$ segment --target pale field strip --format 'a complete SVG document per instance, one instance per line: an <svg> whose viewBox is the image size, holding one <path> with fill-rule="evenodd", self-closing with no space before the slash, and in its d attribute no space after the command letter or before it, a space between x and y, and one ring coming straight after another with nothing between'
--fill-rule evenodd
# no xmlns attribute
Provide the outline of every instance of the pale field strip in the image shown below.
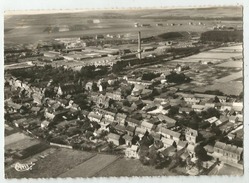
<svg viewBox="0 0 249 183"><path fill-rule="evenodd" d="M243 62L241 61L229 61L216 65L218 67L235 67L242 68L243 66Z"/></svg>
<svg viewBox="0 0 249 183"><path fill-rule="evenodd" d="M21 173L16 171L14 168L9 168L5 173L8 177L13 178L56 178L61 174L65 172L70 170L76 166L82 163L90 158L94 157L96 154L84 151L81 151L63 148L57 148L51 147L51 148L29 157L27 159L20 161L23 162L35 162L36 165L34 166L32 171L24 172ZM99 163L95 163L96 166Z"/></svg>
<svg viewBox="0 0 249 183"><path fill-rule="evenodd" d="M153 167L149 166L145 166L138 160L126 158L121 158L119 159L108 166L108 167L101 170L96 174L94 175L97 177L108 177L115 176L113 177L128 176L128 177L135 176L175 176L178 174L175 172L169 171L168 168L160 169L156 169Z"/></svg>
<svg viewBox="0 0 249 183"><path fill-rule="evenodd" d="M36 139L26 138L24 139L18 139L18 141L7 145L5 147L6 151L7 149L18 150L22 150L32 146L40 143L40 141Z"/></svg>
<svg viewBox="0 0 249 183"><path fill-rule="evenodd" d="M207 51L209 52L203 52L186 58L189 59L207 59L205 58L210 59L222 59L222 60L231 58L232 57L236 57L241 56L241 53L222 53L218 52L218 53L211 52Z"/></svg>
<svg viewBox="0 0 249 183"><path fill-rule="evenodd" d="M222 83L224 82L218 82L214 84L208 85L203 87L195 88L194 91L199 92L204 92L208 90L218 90L224 93L224 94L231 95L239 95L243 89L243 84L244 83L235 81L232 81L228 82Z"/></svg>
<svg viewBox="0 0 249 183"><path fill-rule="evenodd" d="M59 176L60 177L64 178L69 177L91 177L112 163L119 158L116 156L111 155L97 154L96 156L86 161L79 165L64 173Z"/></svg>
<svg viewBox="0 0 249 183"><path fill-rule="evenodd" d="M24 139L31 139L31 137L29 137L26 135L22 133L18 132L16 133L15 133L5 137L5 146L6 146L13 143L17 142Z"/></svg>
<svg viewBox="0 0 249 183"><path fill-rule="evenodd" d="M221 78L216 80L216 82L227 82L235 80L243 77L243 75L242 71L238 71L240 72L233 73L228 76Z"/></svg>

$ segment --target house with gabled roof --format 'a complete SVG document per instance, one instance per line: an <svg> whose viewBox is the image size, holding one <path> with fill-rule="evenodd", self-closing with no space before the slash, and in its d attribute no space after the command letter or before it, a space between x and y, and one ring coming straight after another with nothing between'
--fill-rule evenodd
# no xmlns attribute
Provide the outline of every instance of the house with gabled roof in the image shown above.
<svg viewBox="0 0 249 183"><path fill-rule="evenodd" d="M175 146L172 145L172 146L167 147L167 148L160 152L160 155L165 158L168 157L173 157L176 153L177 150Z"/></svg>
<svg viewBox="0 0 249 183"><path fill-rule="evenodd" d="M165 115L161 114L157 115L158 119L162 122L171 123L175 124L176 122L176 120Z"/></svg>
<svg viewBox="0 0 249 183"><path fill-rule="evenodd" d="M131 145L131 147L126 148L125 152L125 156L129 158L132 158L139 159L139 152L138 154L139 150L139 146L135 145Z"/></svg>
<svg viewBox="0 0 249 183"><path fill-rule="evenodd" d="M207 119L204 120L208 122L211 124L215 123L218 119L218 118L214 116L212 117L211 117Z"/></svg>
<svg viewBox="0 0 249 183"><path fill-rule="evenodd" d="M222 116L224 115L220 116L220 118L215 122L216 126L219 126L225 123L229 122L229 118L226 116Z"/></svg>
<svg viewBox="0 0 249 183"><path fill-rule="evenodd" d="M110 104L110 98L104 95L101 94L97 96L96 101L96 105L100 108L108 108Z"/></svg>
<svg viewBox="0 0 249 183"><path fill-rule="evenodd" d="M229 122L234 123L236 123L238 121L238 117L236 116L229 116Z"/></svg>
<svg viewBox="0 0 249 183"><path fill-rule="evenodd" d="M198 136L198 131L190 128L186 128L185 133L185 137L188 142L189 143L193 145L195 145L196 144L198 139L197 140Z"/></svg>
<svg viewBox="0 0 249 183"><path fill-rule="evenodd" d="M128 125L127 127L126 125L126 130L127 134L133 137L135 132L136 127L133 127Z"/></svg>
<svg viewBox="0 0 249 183"><path fill-rule="evenodd" d="M152 128L153 128L153 124L148 122L144 120L144 122L143 120L140 126L140 127L149 132L151 132Z"/></svg>
<svg viewBox="0 0 249 183"><path fill-rule="evenodd" d="M206 107L205 105L198 104L194 104L193 106L192 104L192 109L197 112L199 112L203 111Z"/></svg>
<svg viewBox="0 0 249 183"><path fill-rule="evenodd" d="M127 134L126 134L122 137L125 141L125 143L127 146L131 146L132 145L132 141L133 137Z"/></svg>
<svg viewBox="0 0 249 183"><path fill-rule="evenodd" d="M210 154L214 157L222 161L227 162L238 163L242 158L242 156L243 148L235 146L235 145L228 144L218 141L217 141L214 146L214 153Z"/></svg>
<svg viewBox="0 0 249 183"><path fill-rule="evenodd" d="M162 137L161 140L165 148L167 148L173 145L176 147L176 143L173 139L165 138L167 137Z"/></svg>
<svg viewBox="0 0 249 183"><path fill-rule="evenodd" d="M177 145L177 151L183 150L182 149L187 147L188 143L187 141L179 141Z"/></svg>
<svg viewBox="0 0 249 183"><path fill-rule="evenodd" d="M143 136L144 136L147 131L148 130L144 130L146 129L140 127L136 127L135 131L135 135L137 135L140 139L141 140Z"/></svg>
<svg viewBox="0 0 249 183"><path fill-rule="evenodd" d="M159 129L158 133L169 139L171 139L175 141L177 143L178 143L180 139L180 135L182 135L178 132L176 132L168 129L164 127L163 127Z"/></svg>
<svg viewBox="0 0 249 183"><path fill-rule="evenodd" d="M188 114L193 110L191 108L185 107L180 107L179 110L179 112L181 115L184 111L187 115Z"/></svg>
<svg viewBox="0 0 249 183"><path fill-rule="evenodd" d="M141 121L137 120L133 118L128 118L127 117L126 122L129 126L136 127L141 125Z"/></svg>
<svg viewBox="0 0 249 183"><path fill-rule="evenodd" d="M116 132L121 135L125 134L126 133L126 129L125 126L123 126L118 124L114 127L116 131Z"/></svg>
<svg viewBox="0 0 249 183"><path fill-rule="evenodd" d="M115 119L115 121L119 123L121 125L125 125L125 121L127 117L127 115L123 113L117 113Z"/></svg>
<svg viewBox="0 0 249 183"><path fill-rule="evenodd" d="M100 114L99 115L93 112L90 112L88 115L88 117L90 121L94 121L99 123L101 120L103 116L104 115Z"/></svg>
<svg viewBox="0 0 249 183"><path fill-rule="evenodd" d="M117 146L121 145L120 144L120 135L113 133L109 133L107 136L107 141L109 142L113 142L113 144L115 144Z"/></svg>

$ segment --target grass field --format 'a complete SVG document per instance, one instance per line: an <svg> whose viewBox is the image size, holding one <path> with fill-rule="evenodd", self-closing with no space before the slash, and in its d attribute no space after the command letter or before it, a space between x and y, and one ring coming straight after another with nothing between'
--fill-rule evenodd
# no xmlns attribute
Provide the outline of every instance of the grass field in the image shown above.
<svg viewBox="0 0 249 183"><path fill-rule="evenodd" d="M89 11L74 13L64 13L29 15L7 15L4 17L5 37L5 44L12 43L33 43L39 40L49 40L60 37L70 37L86 35L107 34L126 34L128 33L136 37L137 32L141 31L143 37L153 36L167 32L176 31L184 31L201 32L209 30L218 23L217 20L208 20L206 17L210 18L216 15L224 17L229 17L232 8L237 17L242 17L242 12L241 8L235 7L227 7L225 8L189 9L159 9L155 10L151 9L143 10L93 11ZM43 31L48 27L52 26L56 27L67 26L74 26L78 25L82 27L81 29L76 31L54 32L48 33ZM223 20L221 24L232 26L241 26L243 20ZM145 27L135 28L134 25L135 21L141 24L151 24L150 28ZM87 21L93 19L99 19L101 23L95 24L90 23ZM157 23L162 23L164 26L156 26ZM206 25L199 26L198 22L201 22ZM188 25L190 20L194 25ZM170 26L170 24L175 24L175 26ZM189 17L195 17L194 20ZM177 26L177 24L181 24L181 26Z"/></svg>
<svg viewBox="0 0 249 183"><path fill-rule="evenodd" d="M240 72L233 73L225 77L219 78L221 79L216 80L216 82L227 82L231 81L236 80L243 77L243 75L242 71L238 71Z"/></svg>
<svg viewBox="0 0 249 183"><path fill-rule="evenodd" d="M243 174L243 170L241 170L237 168L233 167L229 165L225 165L227 164L223 165L223 167L217 171L215 175L233 175L242 176Z"/></svg>
<svg viewBox="0 0 249 183"><path fill-rule="evenodd" d="M95 175L95 176L100 177L107 177L118 176L116 177L125 176L129 176L127 177L136 176L172 176L176 175L175 173L171 172L170 172L166 169L155 169L155 168L150 166L146 166L142 165L140 161L138 160L122 158L113 163L107 168L102 170Z"/></svg>
<svg viewBox="0 0 249 183"><path fill-rule="evenodd" d="M5 124L4 137L5 135L5 137L15 133L18 132L17 130ZM6 87L5 86L5 88L6 88Z"/></svg>
<svg viewBox="0 0 249 183"><path fill-rule="evenodd" d="M61 148L52 154L49 155L43 159L39 159L31 171L22 172L18 172L13 168L9 169L5 171L6 178L54 178L80 164L95 155L91 153L80 151Z"/></svg>
<svg viewBox="0 0 249 183"><path fill-rule="evenodd" d="M12 143L8 145L5 146L5 149L20 150L27 148L36 144L39 144L40 142L39 140L30 138L27 138L20 140L14 143Z"/></svg>
<svg viewBox="0 0 249 183"><path fill-rule="evenodd" d="M17 142L24 139L31 139L31 138L22 133L18 132L16 133L15 133L5 137L4 142L5 140L5 146L6 146L13 143Z"/></svg>
<svg viewBox="0 0 249 183"><path fill-rule="evenodd" d="M80 177L92 177L100 171L104 169L118 159L118 157L117 156L109 155L97 154L97 155L83 163L62 174L58 177L66 178L67 177L73 177L71 178Z"/></svg>
<svg viewBox="0 0 249 183"><path fill-rule="evenodd" d="M222 67L235 67L242 68L243 66L243 62L241 61L226 61L228 62L224 62L220 64L219 64L215 66Z"/></svg>
<svg viewBox="0 0 249 183"><path fill-rule="evenodd" d="M215 52L217 53L208 51L206 52L202 52L198 54L197 54L186 58L190 60L191 59L199 59L203 60L208 59L222 59L220 60L227 59L232 57L236 57L241 56L241 53L229 53Z"/></svg>
<svg viewBox="0 0 249 183"><path fill-rule="evenodd" d="M194 91L199 92L204 92L208 90L218 90L222 92L227 95L239 95L243 90L243 83L241 82L236 82L230 81L232 82L218 83L217 83L205 86L206 87L199 87L195 89L194 90Z"/></svg>

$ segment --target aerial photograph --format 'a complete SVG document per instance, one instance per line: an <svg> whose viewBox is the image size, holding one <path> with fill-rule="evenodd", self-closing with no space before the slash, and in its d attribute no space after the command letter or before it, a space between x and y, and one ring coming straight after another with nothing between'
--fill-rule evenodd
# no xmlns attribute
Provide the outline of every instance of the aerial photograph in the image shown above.
<svg viewBox="0 0 249 183"><path fill-rule="evenodd" d="M243 17L242 6L205 6L207 7L182 8L132 9L57 11L6 11L4 16L4 174L6 179L34 178L72 178L154 176L220 176L224 175L239 176L244 175L243 148L244 129L243 118Z"/></svg>

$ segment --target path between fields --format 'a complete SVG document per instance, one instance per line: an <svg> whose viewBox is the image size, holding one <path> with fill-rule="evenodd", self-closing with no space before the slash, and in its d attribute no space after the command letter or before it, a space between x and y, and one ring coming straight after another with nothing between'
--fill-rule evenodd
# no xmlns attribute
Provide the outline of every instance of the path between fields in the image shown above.
<svg viewBox="0 0 249 183"><path fill-rule="evenodd" d="M85 161L79 165L73 168L68 171L63 173L58 176L59 177L63 178L70 177L74 178L75 177L93 177L99 172L104 169L108 167L120 158L120 157L112 155L98 154L96 154L96 155Z"/></svg>

